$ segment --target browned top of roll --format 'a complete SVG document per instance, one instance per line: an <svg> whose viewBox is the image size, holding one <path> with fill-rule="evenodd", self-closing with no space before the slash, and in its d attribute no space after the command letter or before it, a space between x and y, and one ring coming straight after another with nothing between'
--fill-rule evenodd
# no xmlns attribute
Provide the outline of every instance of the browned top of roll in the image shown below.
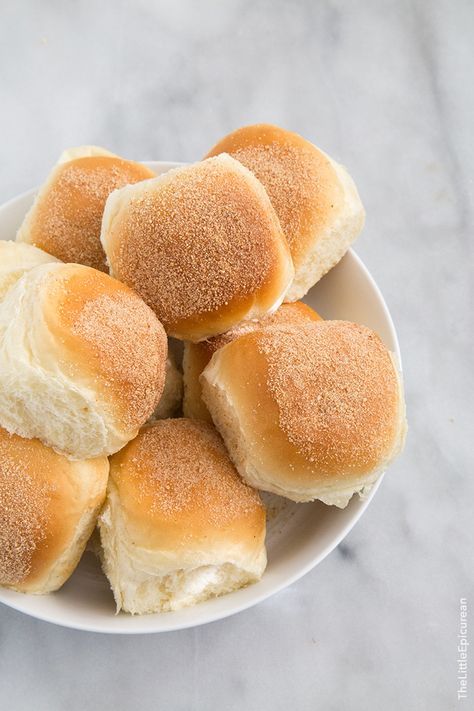
<svg viewBox="0 0 474 711"><path fill-rule="evenodd" d="M89 156L75 159L57 166L54 170L44 192L39 197L30 218L28 241L53 255L62 261L82 264L106 271L105 255L100 242L101 220L107 196L115 189L153 177L155 173L148 168L138 163L111 156Z"/></svg>
<svg viewBox="0 0 474 711"><path fill-rule="evenodd" d="M248 170L228 156L220 157L172 171L152 181L114 193L107 203L102 230L102 241L106 250L112 274L136 290L157 314L169 334L195 341L223 332L244 319L259 316L271 309L282 298L292 279L293 269L287 244L274 210L262 186Z"/></svg>
<svg viewBox="0 0 474 711"><path fill-rule="evenodd" d="M224 152L230 154L253 172L264 186L276 211L289 245L297 269L314 240L326 227L343 202L343 191L337 174L329 158L314 145L297 134L270 124L258 124L240 128L227 135L210 150L206 157L214 156Z"/></svg>
<svg viewBox="0 0 474 711"><path fill-rule="evenodd" d="M62 368L77 381L93 382L94 387L115 410L114 417L119 418L125 429L135 430L144 423L155 407L163 389L167 354L167 339L163 328L155 315L142 299L126 286L109 276L84 266L71 265L52 265L45 280L44 295L44 307L45 319L49 329L55 336Z"/></svg>
<svg viewBox="0 0 474 711"><path fill-rule="evenodd" d="M221 349L214 355L209 367L212 371L212 380L224 389L241 426L247 433L249 447L255 457L275 462L276 470L286 469L288 480L312 481L343 472L347 476L369 472L377 468L391 453L399 439L403 420L399 378L390 353L376 334L366 327L345 321L321 321L298 326L266 329L245 335ZM237 377L242 372L247 373L245 378Z"/></svg>
<svg viewBox="0 0 474 711"><path fill-rule="evenodd" d="M39 440L29 440L8 433L0 427L0 584L27 590L31 587L41 587L40 581L47 578L51 568L70 545L84 512L98 506L104 498L108 467L107 457L103 457L82 462L70 460L42 444Z"/></svg>
<svg viewBox="0 0 474 711"><path fill-rule="evenodd" d="M393 433L398 421L399 390L398 381L390 355L377 335L365 327L350 322L328 321L313 327L304 327L301 334L289 329L263 338L258 349L266 355L268 366L267 387L278 406L280 426L296 449L310 461L316 461L322 469L347 467L357 469L361 466L370 469L387 453L393 442Z"/></svg>
<svg viewBox="0 0 474 711"><path fill-rule="evenodd" d="M220 540L253 546L255 538L261 539L265 524L265 512L257 492L242 482L231 461L220 437L211 425L183 418L159 421L142 429L138 436L123 449L111 458L111 481L117 489L129 530L133 530L135 544L177 551L182 544L193 546L193 541L201 543L207 539L210 548Z"/></svg>
<svg viewBox="0 0 474 711"><path fill-rule="evenodd" d="M285 326L301 324L307 322L322 320L318 313L302 301L287 303L282 304L275 312L268 314L257 320L243 322L236 327L223 334L194 345L198 347L202 347L205 352L209 354L209 358L220 348L241 336L251 332L272 326Z"/></svg>
<svg viewBox="0 0 474 711"><path fill-rule="evenodd" d="M302 302L294 302L281 305L276 311L257 320L247 321L223 334L199 343L185 343L183 361L184 387L183 411L186 416L209 422L213 421L201 397L201 388L199 377L215 352L226 344L247 333L269 326L283 325L282 326L319 320L320 316L312 309Z"/></svg>

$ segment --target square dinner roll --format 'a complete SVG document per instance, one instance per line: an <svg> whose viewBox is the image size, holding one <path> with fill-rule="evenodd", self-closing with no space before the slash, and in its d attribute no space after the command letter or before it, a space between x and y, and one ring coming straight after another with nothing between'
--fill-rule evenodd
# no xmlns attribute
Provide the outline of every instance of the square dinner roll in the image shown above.
<svg viewBox="0 0 474 711"><path fill-rule="evenodd" d="M104 273L81 265L54 263L37 266L26 272L8 291L0 306L0 426L23 437L40 439L49 446L77 460L114 453L132 439L157 406L163 388L167 350L166 334L155 315L137 295L127 287Z"/></svg>
<svg viewBox="0 0 474 711"><path fill-rule="evenodd" d="M274 326L241 336L216 352L201 376L203 398L241 476L252 486L281 495L298 502L317 499L344 509L355 492L362 493L370 487L402 448L406 429L405 410L401 378L393 356L374 331L348 321L321 321L290 326Z"/></svg>
<svg viewBox="0 0 474 711"><path fill-rule="evenodd" d="M105 498L109 466L107 458L103 457L81 461L72 461L48 448L36 439L24 439L16 435L12 435L0 427L0 584L18 591L30 593L47 593L58 589L71 575L78 563L97 521L97 516Z"/></svg>
<svg viewBox="0 0 474 711"><path fill-rule="evenodd" d="M103 566L112 588L118 609L133 613L147 613L177 610L232 591L258 580L266 567L265 534L265 511L257 492L242 482L230 460L221 439L213 427L205 423L184 419L160 420L142 429L138 436L110 460L111 470L105 507L99 519L99 526L103 551Z"/></svg>
<svg viewBox="0 0 474 711"><path fill-rule="evenodd" d="M294 274L292 259L277 216L262 185L248 169L228 155L222 155L199 163L172 170L156 178L114 191L107 200L103 218L101 237L111 274L135 290L154 311L171 337L196 342L226 331L244 320L258 318L278 307L283 300Z"/></svg>
<svg viewBox="0 0 474 711"><path fill-rule="evenodd" d="M257 320L247 321L223 334L199 343L185 342L183 357L183 379L184 385L183 414L187 417L212 422L211 416L201 397L200 375L211 359L213 354L220 348L244 334L273 325L293 324L303 322L319 320L320 316L312 309L302 302L295 302L281 305L278 310Z"/></svg>
<svg viewBox="0 0 474 711"><path fill-rule="evenodd" d="M105 255L100 242L101 220L107 196L115 189L153 177L155 173L147 167L137 162L126 160L102 148L94 146L81 146L65 150L37 195L17 234L17 241L36 245L64 262L79 263L107 272Z"/></svg>
<svg viewBox="0 0 474 711"><path fill-rule="evenodd" d="M317 147L297 134L270 124L258 124L240 128L227 135L214 146L206 157L227 153L239 161L255 174L265 188L276 211L290 248L295 268L294 280L286 296L286 301L294 301L301 298L323 275L339 262L364 225L365 213L353 180L345 169Z"/></svg>

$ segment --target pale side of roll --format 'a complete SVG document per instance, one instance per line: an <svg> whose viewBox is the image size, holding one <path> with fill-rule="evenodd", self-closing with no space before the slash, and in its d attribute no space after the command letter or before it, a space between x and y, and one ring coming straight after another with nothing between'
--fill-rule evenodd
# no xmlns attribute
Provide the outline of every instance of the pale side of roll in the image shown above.
<svg viewBox="0 0 474 711"><path fill-rule="evenodd" d="M311 287L315 284L341 260L361 232L365 222L365 211L362 204L354 181L344 166L338 163L321 150L320 152L327 160L333 171L339 188L339 199L334 201L331 211L331 217L323 228L314 232L313 241L308 246L295 274L294 280L285 297L285 301L295 301L304 297Z"/></svg>
<svg viewBox="0 0 474 711"><path fill-rule="evenodd" d="M99 271L81 265L45 264L36 267L25 273L8 292L0 307L0 426L24 437L40 439L49 446L76 459L112 454L134 437L155 408L163 388L167 348L166 336L160 322L140 298L124 285Z"/></svg>
<svg viewBox="0 0 474 711"><path fill-rule="evenodd" d="M103 157L118 158L119 156L101 147L93 145L81 145L83 146L71 147L64 150L61 154L57 162L57 165L65 164L78 159L87 158Z"/></svg>
<svg viewBox="0 0 474 711"><path fill-rule="evenodd" d="M265 536L265 511L257 493L241 481L216 431L208 424L184 419L160 420L142 429L138 437L112 458L106 505L99 519L104 570L110 582L118 609L137 614L177 610L232 591L257 581L266 567Z"/></svg>
<svg viewBox="0 0 474 711"><path fill-rule="evenodd" d="M0 301L3 299L7 292L25 272L32 268L41 264L57 262L59 260L40 249L37 248L32 245L3 240L0 240Z"/></svg>

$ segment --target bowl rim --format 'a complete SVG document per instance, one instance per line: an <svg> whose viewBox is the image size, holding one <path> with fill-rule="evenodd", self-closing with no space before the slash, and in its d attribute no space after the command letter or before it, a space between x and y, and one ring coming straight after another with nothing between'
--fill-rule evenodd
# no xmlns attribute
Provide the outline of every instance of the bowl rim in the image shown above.
<svg viewBox="0 0 474 711"><path fill-rule="evenodd" d="M256 593L247 600L232 602L232 595L217 599L225 599L230 603L222 609L214 611L212 609L204 611L201 605L189 609L201 609L201 615L195 622L183 621L173 621L172 613L166 613L149 616L140 616L139 619L149 620L150 624L139 629L129 623L138 616L124 615L116 616L112 627L106 627L102 624L74 619L70 621L59 618L52 613L40 611L36 612L29 609L31 596L17 593L18 597L10 599L1 593L14 592L0 587L0 602L17 611L39 620L71 629L96 633L137 635L176 631L200 626L229 617L248 609L271 597L300 579L325 559L341 542L357 523L373 499L384 477L383 473L371 488L368 494L360 503L357 509L335 537L318 553L297 570L284 579L276 582L272 588L258 592L258 588L251 586L246 589L254 589ZM352 248L347 253L360 270L378 299L393 346L393 351L396 357L400 371L402 371L402 363L398 338L391 314L380 289L365 264ZM34 195L39 188L33 188L15 196L0 205L0 215L18 202ZM146 165L153 167L159 166L163 171L186 165L186 163L163 161L141 161Z"/></svg>

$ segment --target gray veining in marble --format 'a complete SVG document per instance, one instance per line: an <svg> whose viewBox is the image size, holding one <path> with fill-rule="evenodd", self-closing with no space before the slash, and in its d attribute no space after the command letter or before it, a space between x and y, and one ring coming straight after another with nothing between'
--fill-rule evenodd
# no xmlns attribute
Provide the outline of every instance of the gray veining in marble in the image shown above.
<svg viewBox="0 0 474 711"><path fill-rule="evenodd" d="M469 598L474 621L472 422L473 382L472 374L474 105L474 4L468 0L300 2L156 0L3 1L0 6L0 68L1 202L39 183L64 146L95 142L132 158L197 160L219 136L242 123L270 120L302 133L347 165L357 181L368 212L367 226L356 247L384 292L398 328L404 360L410 430L405 454L392 468L369 510L338 550L298 583L252 610L206 627L159 636L120 638L69 631L30 619L2 606L0 610L0 706L13 711L168 709L179 711L223 710L376 711L468 709L474 702L474 646L471 655L470 700L456 702L456 641L459 597Z"/></svg>

